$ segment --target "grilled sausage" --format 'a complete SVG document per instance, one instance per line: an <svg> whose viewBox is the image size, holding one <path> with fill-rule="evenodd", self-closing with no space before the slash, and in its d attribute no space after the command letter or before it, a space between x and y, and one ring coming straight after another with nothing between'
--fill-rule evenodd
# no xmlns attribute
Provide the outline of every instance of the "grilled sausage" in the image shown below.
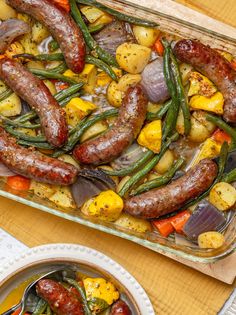
<svg viewBox="0 0 236 315"><path fill-rule="evenodd" d="M76 179L78 172L77 168L70 164L64 162L57 159L52 158L42 154L38 151L33 151L29 149L23 147L17 144L15 139L11 136L0 126L0 161L5 165L11 170L16 173L32 179L42 182L59 185L69 185L73 183Z"/></svg>
<svg viewBox="0 0 236 315"><path fill-rule="evenodd" d="M64 110L60 107L43 81L36 77L31 73L22 65L17 62L6 57L0 60L0 78L18 95L30 105L32 109L36 111L40 119L42 127L48 142L56 147L61 147L66 141L68 137L68 129Z"/></svg>
<svg viewBox="0 0 236 315"><path fill-rule="evenodd" d="M69 14L65 12L62 8L56 7L51 0L7 0L6 2L17 10L24 13L28 14L46 26L52 35L58 43L64 55L66 63L71 70L76 73L80 73L84 69L86 51L84 39L81 31Z"/></svg>
<svg viewBox="0 0 236 315"><path fill-rule="evenodd" d="M191 169L183 176L173 181L168 185L162 188L152 190L126 200L124 207L125 211L131 215L145 219L153 219L172 212L179 209L187 202L197 197L209 188L217 175L218 168L216 163L209 159L204 159Z"/></svg>
<svg viewBox="0 0 236 315"><path fill-rule="evenodd" d="M111 129L104 134L94 139L88 141L80 145L76 146L73 152L74 157L83 164L90 164L97 165L109 162L118 156L133 142L140 130L146 117L147 103L146 97L140 85L135 85L137 86L129 88L123 101L121 108L120 108L118 117Z"/></svg>
<svg viewBox="0 0 236 315"><path fill-rule="evenodd" d="M229 62L216 51L205 45L195 40L182 40L176 43L174 48L174 52L178 59L182 61L190 64L200 72L208 77L217 86L224 96L225 101L224 108L224 113L223 117L227 122L236 123L236 72L232 68Z"/></svg>
<svg viewBox="0 0 236 315"><path fill-rule="evenodd" d="M128 306L124 301L120 300L119 300L115 303L114 303L111 309L110 315L131 315L131 312Z"/></svg>
<svg viewBox="0 0 236 315"><path fill-rule="evenodd" d="M59 283L53 280L49 279L43 279L39 280L36 286L36 290L37 294L47 302L52 310L58 315L84 315L83 305L81 303L75 295L71 293L66 289Z"/></svg>

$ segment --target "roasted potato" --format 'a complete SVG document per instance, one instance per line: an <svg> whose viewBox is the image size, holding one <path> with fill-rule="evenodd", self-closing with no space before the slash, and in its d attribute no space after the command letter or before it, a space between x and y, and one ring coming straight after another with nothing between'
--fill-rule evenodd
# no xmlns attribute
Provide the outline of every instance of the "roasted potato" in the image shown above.
<svg viewBox="0 0 236 315"><path fill-rule="evenodd" d="M160 34L160 30L153 28L141 26L136 25L134 26L133 27L133 32L138 43L143 46L148 47L152 47L154 44L157 38Z"/></svg>
<svg viewBox="0 0 236 315"><path fill-rule="evenodd" d="M100 134L104 132L108 129L108 123L105 121L99 121L93 125L88 129L84 132L81 138L81 142L83 142L92 138L99 135Z"/></svg>
<svg viewBox="0 0 236 315"><path fill-rule="evenodd" d="M151 223L146 220L136 218L128 214L124 213L115 221L115 224L121 227L133 230L133 231L143 233L151 230Z"/></svg>
<svg viewBox="0 0 236 315"><path fill-rule="evenodd" d="M209 197L209 201L217 208L222 211L228 210L229 209L234 206L234 205L236 201L236 190L233 186L228 183L224 182L220 182L216 184L215 184L213 188L211 189Z"/></svg>
<svg viewBox="0 0 236 315"><path fill-rule="evenodd" d="M220 247L224 244L225 240L223 235L221 233L213 231L209 231L201 234L198 236L198 244L200 248L210 248L215 249Z"/></svg>
<svg viewBox="0 0 236 315"><path fill-rule="evenodd" d="M56 193L49 197L49 200L56 204L58 206L65 208L76 208L74 201L69 188L65 186L58 186Z"/></svg>
<svg viewBox="0 0 236 315"><path fill-rule="evenodd" d="M0 20L7 20L12 18L16 18L17 14L15 10L10 6L6 4L5 0L0 0Z"/></svg>
<svg viewBox="0 0 236 315"><path fill-rule="evenodd" d="M120 45L117 49L116 54L116 58L119 65L122 69L129 73L133 74L137 74L142 72L148 63L150 59L151 53L151 49L147 48L147 47L136 44L129 43L125 43Z"/></svg>
<svg viewBox="0 0 236 315"><path fill-rule="evenodd" d="M173 164L174 162L174 155L172 151L168 149L164 154L162 158L160 160L156 165L154 168L154 170L160 174L162 174L166 173Z"/></svg>

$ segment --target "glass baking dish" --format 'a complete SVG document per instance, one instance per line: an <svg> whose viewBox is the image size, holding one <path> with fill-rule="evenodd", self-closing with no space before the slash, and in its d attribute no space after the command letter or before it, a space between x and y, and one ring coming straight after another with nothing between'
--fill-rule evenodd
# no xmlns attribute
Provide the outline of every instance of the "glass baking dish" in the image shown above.
<svg viewBox="0 0 236 315"><path fill-rule="evenodd" d="M155 232L137 233L131 231L127 229L121 228L112 223L101 221L88 219L78 210L71 210L60 208L51 202L40 198L30 193L26 196L7 191L4 179L0 180L0 195L5 197L66 219L70 220L101 231L115 235L139 244L159 253L169 256L181 258L196 262L207 263L212 263L227 256L236 250L236 211L232 216L226 231L225 236L226 241L224 246L219 249L201 249L193 244L181 245L176 244L174 238L164 238ZM110 0L101 0L100 2L125 13L157 22L160 26L160 30L170 33L175 34L181 37L199 39L204 43L220 49L225 49L232 53L236 52L236 40L232 38L228 37L178 19L153 10L129 3L128 1L118 0L114 1Z"/></svg>

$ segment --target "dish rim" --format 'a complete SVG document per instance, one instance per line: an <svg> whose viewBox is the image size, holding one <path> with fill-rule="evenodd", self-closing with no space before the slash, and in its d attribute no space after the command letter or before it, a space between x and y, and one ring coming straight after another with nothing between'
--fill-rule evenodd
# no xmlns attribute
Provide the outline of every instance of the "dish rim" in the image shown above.
<svg viewBox="0 0 236 315"><path fill-rule="evenodd" d="M68 243L56 243L50 244L42 245L27 249L21 254L14 258L4 263L0 268L0 287L4 285L8 285L12 278L19 276L23 272L27 272L27 269L31 269L38 266L44 265L48 262L56 264L60 262L79 264L84 265L99 271L101 273L105 273L121 285L127 290L127 294L140 311L140 314L155 315L152 304L146 292L136 279L122 266L114 260L101 252L86 246Z"/></svg>

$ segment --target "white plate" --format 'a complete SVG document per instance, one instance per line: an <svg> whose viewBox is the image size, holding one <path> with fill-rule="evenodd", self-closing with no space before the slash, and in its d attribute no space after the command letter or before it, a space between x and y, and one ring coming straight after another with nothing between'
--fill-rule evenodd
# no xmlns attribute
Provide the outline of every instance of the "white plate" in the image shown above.
<svg viewBox="0 0 236 315"><path fill-rule="evenodd" d="M128 273L123 267L107 256L102 253L90 248L79 245L71 244L51 244L40 246L27 250L22 254L14 259L9 261L2 266L0 266L0 304L12 287L10 283L12 277L16 278L16 282L20 283L26 277L25 272L26 266L36 266L44 261L67 260L73 262L97 266L99 270L100 268L107 272L113 277L120 282L121 285L128 291L142 315L155 315L152 305L145 291L131 274ZM1 288L5 288L1 292Z"/></svg>

